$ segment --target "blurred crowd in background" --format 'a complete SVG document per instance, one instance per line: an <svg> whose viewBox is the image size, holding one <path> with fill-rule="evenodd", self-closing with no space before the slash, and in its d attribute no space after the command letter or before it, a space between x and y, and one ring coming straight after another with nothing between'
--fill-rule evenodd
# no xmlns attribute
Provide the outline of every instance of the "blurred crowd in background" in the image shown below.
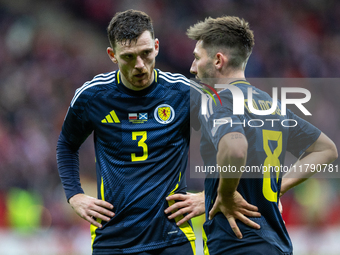
<svg viewBox="0 0 340 255"><path fill-rule="evenodd" d="M259 0L189 0L183 1L157 0L126 0L122 1L104 0L0 0L0 228L29 229L33 227L67 229L72 237L75 228L82 226L88 229L88 224L77 216L66 202L58 174L55 154L57 141L67 109L76 89L97 74L111 71L117 68L108 58L105 50L109 45L105 29L115 12L132 8L144 11L152 17L156 36L160 41L160 53L156 59L156 67L164 71L178 72L192 78L189 71L193 57L192 53L195 43L186 37L185 32L189 26L209 16L232 15L242 17L248 21L255 34L255 46L246 71L246 77L277 78L338 78L340 73L340 2L335 0L289 0L281 1ZM323 227L333 224L340 226L340 218L338 214L340 207L340 179L314 179L283 199L285 220L288 226L303 225ZM313 113L313 124L329 122L323 130L340 148L340 141L337 135L340 122L339 103L340 87L333 86L331 91L321 87L311 92L313 96L325 98ZM80 150L81 181L87 193L96 197L94 151L91 137ZM203 188L203 180L187 179L188 187L196 192Z"/></svg>

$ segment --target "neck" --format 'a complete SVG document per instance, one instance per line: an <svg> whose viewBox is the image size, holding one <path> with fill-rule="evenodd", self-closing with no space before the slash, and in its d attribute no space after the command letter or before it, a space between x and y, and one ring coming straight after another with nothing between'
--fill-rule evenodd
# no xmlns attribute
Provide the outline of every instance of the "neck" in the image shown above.
<svg viewBox="0 0 340 255"><path fill-rule="evenodd" d="M233 82L233 81L240 80L246 80L244 72L244 70L238 69L236 70L228 70L228 71L224 73L220 73L217 77L216 82L216 84L229 84ZM222 90L222 88L218 88L220 89L215 89L218 91Z"/></svg>

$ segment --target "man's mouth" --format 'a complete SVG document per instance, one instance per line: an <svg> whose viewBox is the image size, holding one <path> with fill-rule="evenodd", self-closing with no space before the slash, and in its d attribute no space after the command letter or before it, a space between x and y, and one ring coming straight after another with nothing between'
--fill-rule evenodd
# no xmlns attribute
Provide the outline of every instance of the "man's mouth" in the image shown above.
<svg viewBox="0 0 340 255"><path fill-rule="evenodd" d="M133 75L138 78L143 78L146 74L147 73L141 73L143 74L139 74Z"/></svg>

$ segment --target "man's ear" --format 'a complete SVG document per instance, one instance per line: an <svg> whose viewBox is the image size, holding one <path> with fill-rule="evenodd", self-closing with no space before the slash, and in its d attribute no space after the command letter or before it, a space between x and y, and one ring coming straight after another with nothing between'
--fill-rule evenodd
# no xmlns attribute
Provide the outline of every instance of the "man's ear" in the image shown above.
<svg viewBox="0 0 340 255"><path fill-rule="evenodd" d="M155 49L156 53L155 56L157 56L159 52L159 41L156 37L155 42Z"/></svg>
<svg viewBox="0 0 340 255"><path fill-rule="evenodd" d="M107 53L112 62L116 63L117 64L118 62L116 58L114 50L110 47L107 48Z"/></svg>
<svg viewBox="0 0 340 255"><path fill-rule="evenodd" d="M216 69L220 70L225 66L227 66L228 58L227 56L220 52L216 53L215 57L214 64L216 68Z"/></svg>

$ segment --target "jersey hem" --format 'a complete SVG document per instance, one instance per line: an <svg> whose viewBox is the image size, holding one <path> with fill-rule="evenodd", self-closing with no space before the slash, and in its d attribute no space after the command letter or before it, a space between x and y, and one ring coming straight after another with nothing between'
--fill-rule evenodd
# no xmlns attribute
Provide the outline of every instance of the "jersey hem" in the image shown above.
<svg viewBox="0 0 340 255"><path fill-rule="evenodd" d="M92 255L107 255L108 253L113 255L124 254L140 253L141 252L159 249L172 246L173 245L188 242L194 241L197 238L195 238L192 240L190 240L186 238L179 238L181 239L176 239L171 241L171 243L167 243L151 245L146 245L142 248L124 248L126 249L112 248L117 251L111 251L113 250L109 248L107 249L102 249L98 250L93 249L93 251Z"/></svg>
<svg viewBox="0 0 340 255"><path fill-rule="evenodd" d="M288 251L282 251L281 248L276 245L275 244L275 243L269 241L262 236L258 234L259 233L251 229L251 231L255 234L261 239L268 244L278 251L282 255L293 255L293 248L292 243L290 246ZM203 224L203 228L206 234L207 238L207 245L208 249L210 248L209 245L209 239L211 242L211 238L207 237L211 235L211 233L210 233L204 229L204 225ZM242 245L241 245L238 247L233 248L233 250L235 249L242 248ZM230 251L227 251L232 253L231 249ZM217 223L220 224L220 223L221 222ZM290 240L290 237L289 238Z"/></svg>

